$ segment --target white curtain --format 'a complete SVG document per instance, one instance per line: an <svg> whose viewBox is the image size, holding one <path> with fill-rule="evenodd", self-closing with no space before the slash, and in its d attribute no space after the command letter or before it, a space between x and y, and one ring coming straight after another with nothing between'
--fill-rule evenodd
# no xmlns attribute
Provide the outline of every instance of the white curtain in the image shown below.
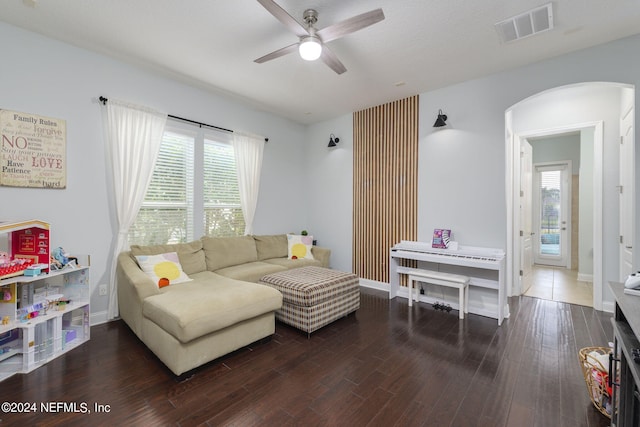
<svg viewBox="0 0 640 427"><path fill-rule="evenodd" d="M116 271L118 253L128 249L128 234L130 226L134 223L152 176L163 135L167 114L155 111L119 100L109 99L107 106L106 138L113 181L114 202L117 214L117 235L110 272L108 319L112 319L118 316L117 282Z"/></svg>
<svg viewBox="0 0 640 427"><path fill-rule="evenodd" d="M238 178L240 198L245 224L245 235L253 234L253 221L258 199L262 161L265 142L263 137L244 133L234 132L233 137L233 145Z"/></svg>

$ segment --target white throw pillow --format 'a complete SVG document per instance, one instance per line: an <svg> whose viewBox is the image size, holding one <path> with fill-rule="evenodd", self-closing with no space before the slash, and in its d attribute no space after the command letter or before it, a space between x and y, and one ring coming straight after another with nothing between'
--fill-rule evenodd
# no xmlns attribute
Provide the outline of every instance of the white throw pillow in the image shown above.
<svg viewBox="0 0 640 427"><path fill-rule="evenodd" d="M164 278L169 280L169 284L174 284L186 282L191 280L184 272L180 263L176 252L172 252L156 255L139 255L135 257L141 269L160 287L160 280Z"/></svg>
<svg viewBox="0 0 640 427"><path fill-rule="evenodd" d="M313 243L313 236L306 236L289 234L287 235L288 243L288 259L314 259L311 251Z"/></svg>

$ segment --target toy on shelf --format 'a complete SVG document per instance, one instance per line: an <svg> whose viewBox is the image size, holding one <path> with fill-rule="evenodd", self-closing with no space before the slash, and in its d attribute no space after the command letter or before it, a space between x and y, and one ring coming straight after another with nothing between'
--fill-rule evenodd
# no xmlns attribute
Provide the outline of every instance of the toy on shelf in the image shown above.
<svg viewBox="0 0 640 427"><path fill-rule="evenodd" d="M50 265L52 270L60 270L66 267L72 268L77 266L77 258L71 256L61 247L56 247L51 254L50 261Z"/></svg>
<svg viewBox="0 0 640 427"><path fill-rule="evenodd" d="M26 258L18 257L12 259L7 252L0 252L0 279L12 277L24 274L24 270L32 264L34 260L30 258Z"/></svg>
<svg viewBox="0 0 640 427"><path fill-rule="evenodd" d="M65 310L67 306L70 302L69 300L62 300L57 301L56 304L57 311L65 311Z"/></svg>
<svg viewBox="0 0 640 427"><path fill-rule="evenodd" d="M48 268L48 264L32 264L27 267L24 271L24 275L26 276L35 277L33 276L38 276L42 273L44 269Z"/></svg>
<svg viewBox="0 0 640 427"><path fill-rule="evenodd" d="M8 252L4 252L0 253L0 279L23 275L26 268L32 264L43 263L47 265L43 272L48 272L49 268L48 262L49 254L49 224L43 221L36 220L14 222L0 221L0 233L6 233L8 237Z"/></svg>

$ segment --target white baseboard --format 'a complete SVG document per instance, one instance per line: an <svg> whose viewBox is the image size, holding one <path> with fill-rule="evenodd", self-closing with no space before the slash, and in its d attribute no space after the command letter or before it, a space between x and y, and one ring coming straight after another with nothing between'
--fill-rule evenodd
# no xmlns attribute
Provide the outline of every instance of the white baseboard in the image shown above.
<svg viewBox="0 0 640 427"><path fill-rule="evenodd" d="M593 275L591 274L578 273L577 278L578 281L590 282L593 283Z"/></svg>
<svg viewBox="0 0 640 427"><path fill-rule="evenodd" d="M615 303L611 301L603 301L602 307L602 311L609 313L614 313L615 309Z"/></svg>
<svg viewBox="0 0 640 427"><path fill-rule="evenodd" d="M389 285L388 283L376 281L368 279L360 278L359 281L359 285L362 287L374 289L383 291L388 293L389 291Z"/></svg>
<svg viewBox="0 0 640 427"><path fill-rule="evenodd" d="M90 326L93 326L105 323L109 321L108 318L108 312L106 311L102 311L98 312L92 312L90 315Z"/></svg>

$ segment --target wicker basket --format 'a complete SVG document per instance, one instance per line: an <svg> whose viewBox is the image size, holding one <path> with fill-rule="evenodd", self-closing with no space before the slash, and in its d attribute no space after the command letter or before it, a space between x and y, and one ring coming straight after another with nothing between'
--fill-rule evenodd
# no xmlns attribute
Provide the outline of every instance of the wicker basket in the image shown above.
<svg viewBox="0 0 640 427"><path fill-rule="evenodd" d="M578 355L582 371L590 398L596 408L603 414L611 419L612 397L612 391L608 384L608 366L604 366L598 359L593 356L593 352L599 355L607 355L611 353L612 349L608 347L588 347L580 350Z"/></svg>

